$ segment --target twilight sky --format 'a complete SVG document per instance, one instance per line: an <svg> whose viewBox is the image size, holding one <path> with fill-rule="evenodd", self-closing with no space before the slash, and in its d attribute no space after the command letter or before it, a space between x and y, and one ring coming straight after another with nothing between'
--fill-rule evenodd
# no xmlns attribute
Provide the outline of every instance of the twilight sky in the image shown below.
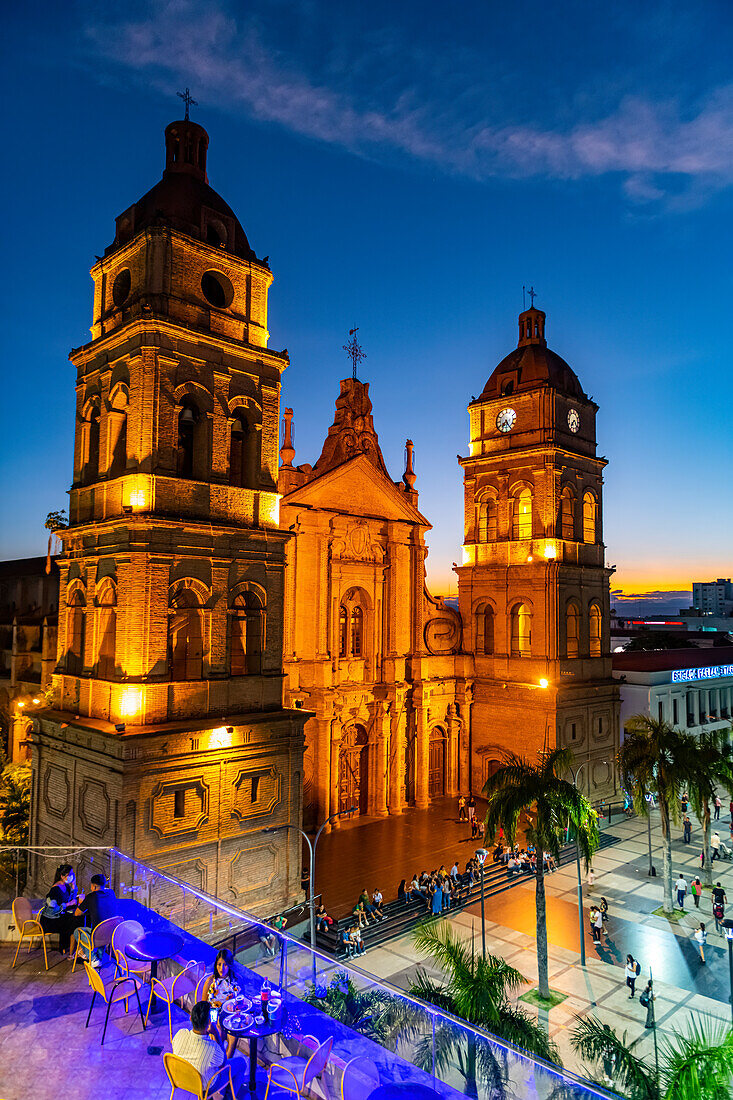
<svg viewBox="0 0 733 1100"><path fill-rule="evenodd" d="M456 591L450 563L461 558L462 484L455 454L467 452L467 404L515 341L523 284L536 286L550 346L568 360L598 404L599 453L607 455L604 534L615 587L627 594L687 592L692 580L730 574L733 521L725 471L733 439L729 289L733 200L733 10L728 0L688 3L470 2L458 8L425 0L354 5L321 0L32 4L4 10L4 262L0 275L5 382L2 419L0 556L43 553L45 514L65 506L72 466L74 375L66 354L89 338L92 263L114 236L114 217L158 181L163 167L163 128L180 114L176 91L188 85L199 104L192 113L210 132L209 179L239 216L257 255L269 254L275 280L270 297L271 347L290 351L282 402L295 408L296 464L317 459L347 362L341 346L355 323L367 355L359 376L371 383L375 422L388 467L399 478L406 436L415 440L420 508L432 523L428 576L435 591Z"/></svg>

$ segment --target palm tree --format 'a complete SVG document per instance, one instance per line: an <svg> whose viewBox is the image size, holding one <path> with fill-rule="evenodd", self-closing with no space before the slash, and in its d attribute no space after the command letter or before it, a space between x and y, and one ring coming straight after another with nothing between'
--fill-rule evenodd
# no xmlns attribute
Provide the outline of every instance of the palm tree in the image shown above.
<svg viewBox="0 0 733 1100"><path fill-rule="evenodd" d="M692 1020L686 1033L662 1038L659 1044L659 1068L647 1066L633 1050L639 1040L627 1045L626 1034L620 1039L611 1028L591 1016L581 1020L570 1037L573 1049L599 1070L603 1063L613 1067L613 1089L627 1100L729 1100L733 1086L733 1031L720 1022L701 1025Z"/></svg>
<svg viewBox="0 0 733 1100"><path fill-rule="evenodd" d="M697 738L647 714L637 714L627 721L625 737L619 753L619 762L624 787L631 792L634 808L639 815L649 814L648 795L655 795L659 806L663 841L663 909L669 914L673 913L672 885L671 821L680 822L680 792L694 784L700 765Z"/></svg>
<svg viewBox="0 0 733 1100"><path fill-rule="evenodd" d="M509 842L514 843L518 821L523 811L533 811L534 822L527 832L527 839L536 847L536 916L539 995L549 1000L547 936L544 870L544 855L549 852L558 860L564 831L569 827L577 837L579 847L587 866L600 843L597 815L587 799L569 782L561 777L572 766L573 756L568 748L540 751L536 765L516 754L505 754L503 765L485 783L483 792L488 801L486 819L487 835L494 836L499 825L503 824Z"/></svg>
<svg viewBox="0 0 733 1100"><path fill-rule="evenodd" d="M394 1049L396 1035L399 1031L402 1020L397 999L385 992L376 990L360 991L346 971L336 971L328 985L318 983L310 985L304 1000L354 1030L388 1048Z"/></svg>
<svg viewBox="0 0 733 1100"><path fill-rule="evenodd" d="M543 1029L526 1013L509 1002L508 995L527 980L500 957L475 955L472 936L470 947L446 922L433 923L425 922L415 930L414 939L416 947L441 967L445 974L444 982L436 981L424 971L419 971L409 990L410 994L491 1033L485 1040L446 1021L436 1021L434 1047L432 1033L416 1044L415 1061L422 1068L431 1069L434 1053L436 1070L457 1067L464 1078L467 1095L477 1096L479 1080L496 1097L504 1096L508 1073L508 1066L501 1046L490 1041L493 1035L547 1061L559 1062L558 1050Z"/></svg>
<svg viewBox="0 0 733 1100"><path fill-rule="evenodd" d="M703 831L703 873L706 884L712 886L712 864L710 856L711 815L710 806L715 797L717 785L722 785L729 794L733 794L733 748L728 742L729 730L724 730L704 731L697 740L698 758L697 766L689 785L689 794L692 805L702 825Z"/></svg>

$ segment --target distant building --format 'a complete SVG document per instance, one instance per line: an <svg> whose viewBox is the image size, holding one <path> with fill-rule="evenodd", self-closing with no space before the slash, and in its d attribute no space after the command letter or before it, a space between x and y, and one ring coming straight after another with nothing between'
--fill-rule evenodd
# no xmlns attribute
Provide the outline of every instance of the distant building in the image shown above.
<svg viewBox="0 0 733 1100"><path fill-rule="evenodd" d="M613 677L621 683L621 739L631 716L645 714L697 735L707 729L725 729L730 727L733 704L733 649L729 647L708 649L680 649L615 653L613 657Z"/></svg>
<svg viewBox="0 0 733 1100"><path fill-rule="evenodd" d="M710 582L693 582L693 606L694 610L706 615L721 616L730 616L733 612L733 584L730 578L720 578Z"/></svg>

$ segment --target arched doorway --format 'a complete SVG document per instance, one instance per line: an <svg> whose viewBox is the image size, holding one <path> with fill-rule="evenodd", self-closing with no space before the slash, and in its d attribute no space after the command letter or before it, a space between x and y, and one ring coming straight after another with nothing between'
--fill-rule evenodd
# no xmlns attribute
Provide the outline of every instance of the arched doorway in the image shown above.
<svg viewBox="0 0 733 1100"><path fill-rule="evenodd" d="M445 796L445 765L446 761L445 744L446 740L444 731L440 727L436 727L430 731L429 752L429 761L428 792L431 800Z"/></svg>
<svg viewBox="0 0 733 1100"><path fill-rule="evenodd" d="M368 772L369 754L368 735L363 726L356 725L344 731L339 751L339 781L338 792L339 812L345 812L356 806L360 814L366 814L368 810Z"/></svg>

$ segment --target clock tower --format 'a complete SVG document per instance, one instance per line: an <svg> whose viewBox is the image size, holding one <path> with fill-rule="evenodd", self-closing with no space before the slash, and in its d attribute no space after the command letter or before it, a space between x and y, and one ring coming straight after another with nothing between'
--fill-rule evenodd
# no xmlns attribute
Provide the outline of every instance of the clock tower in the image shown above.
<svg viewBox="0 0 733 1100"><path fill-rule="evenodd" d="M596 405L585 393L573 369L545 344L545 313L534 307L519 314L519 344L493 371L480 396L469 404L470 438L468 455L459 460L464 470L465 506L463 565L458 568L460 608L465 630L464 648L473 655L475 673L470 762L472 790L478 791L507 749L531 757L544 746L568 746L581 766L577 785L595 802L615 791L615 758L618 748L619 692L611 677L609 568L605 566L602 527L602 474L607 460L596 455Z"/></svg>

